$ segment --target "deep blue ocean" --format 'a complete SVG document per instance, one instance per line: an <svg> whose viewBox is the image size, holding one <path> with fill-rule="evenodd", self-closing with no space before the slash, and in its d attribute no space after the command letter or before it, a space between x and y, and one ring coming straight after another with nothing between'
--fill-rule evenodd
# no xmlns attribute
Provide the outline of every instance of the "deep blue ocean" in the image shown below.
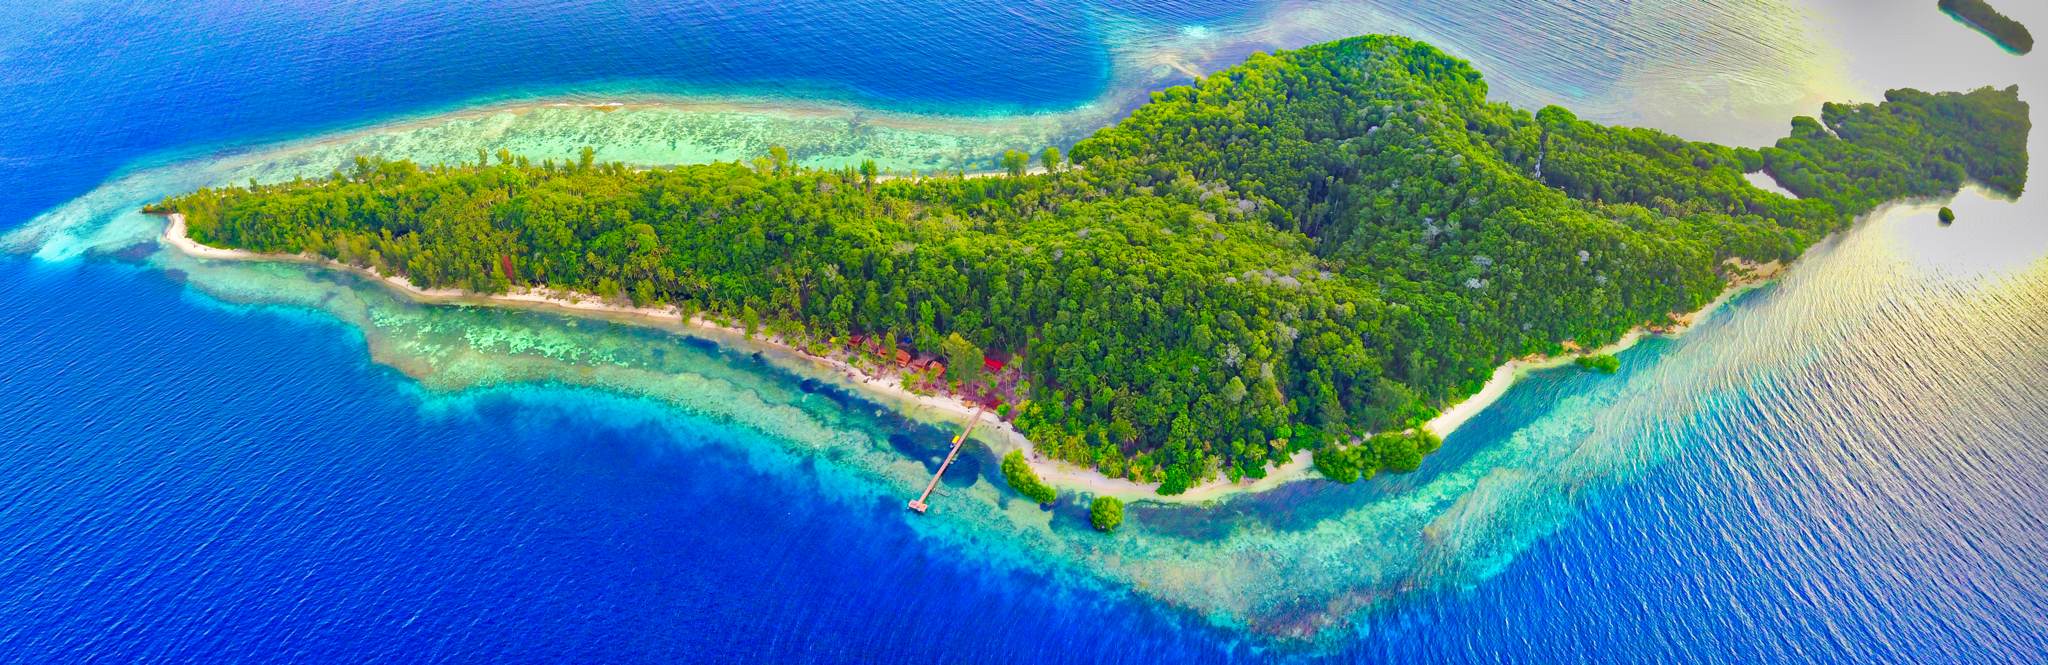
<svg viewBox="0 0 2048 665"><path fill-rule="evenodd" d="M1522 508L1551 515L1510 548L1465 547L1436 579L1463 579L1374 609L1332 647L1278 645L1125 590L978 565L975 548L920 534L896 499L849 499L809 466L767 474L743 452L760 432L672 411L657 401L541 381L440 392L375 359L362 330L308 307L226 303L135 257L95 256L54 262L0 252L0 662L913 662L1184 663L1295 659L1380 662L2048 662L2048 410L2048 221L2032 206L1974 199L1955 205L1980 225L1933 237L1927 209L1872 221L1777 285L1744 295L1684 338L1644 342L1612 378L1559 369L1534 375L1456 434L1414 479L1294 490L1312 507L1395 499L1428 479L1499 461L1492 453L1555 437L1542 472L1567 478ZM493 101L588 91L730 92L830 99L902 111L965 113L1053 112L1095 100L1116 79L1104 19L1197 26L1249 21L1256 8L1218 2L831 2L199 2L172 7L94 1L18 3L0 25L0 230L20 225L130 169ZM1613 84L1613 67L1599 64L1586 86ZM762 366L763 382L797 383Z"/></svg>

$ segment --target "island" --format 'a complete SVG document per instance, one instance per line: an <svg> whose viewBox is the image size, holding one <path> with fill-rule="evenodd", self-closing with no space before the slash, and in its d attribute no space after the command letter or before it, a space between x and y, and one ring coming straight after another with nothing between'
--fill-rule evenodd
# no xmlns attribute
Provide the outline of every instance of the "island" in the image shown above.
<svg viewBox="0 0 2048 665"><path fill-rule="evenodd" d="M2033 38L2025 26L1992 8L1985 0L1938 0L1938 7L1959 21L1985 35L2002 48L2012 53L2022 55L2029 53L2033 45Z"/></svg>
<svg viewBox="0 0 2048 665"><path fill-rule="evenodd" d="M1967 182L2013 197L2024 187L2029 118L2015 87L1946 94L1894 89L1879 103L1829 104L1760 150L1689 141L1659 131L1598 125L1555 106L1532 112L1487 99L1487 83L1471 64L1408 37L1364 36L1266 55L1153 95L1126 118L1061 151L1007 153L1002 174L882 174L876 168L814 169L781 149L749 162L642 168L600 161L596 146L559 162L499 152L464 164L428 166L367 156L325 178L202 189L148 207L178 217L192 242L272 256L312 258L429 288L484 294L578 294L774 336L792 347L899 374L905 385L987 404L1044 455L1177 494L1209 480L1259 478L1301 454L1338 481L1412 470L1442 442L1420 425L1479 389L1505 361L1610 344L1637 330L1681 323L1757 266L1786 261L1886 201L1951 195ZM1002 469L1018 491L1047 502L1055 495L1020 459ZM1797 198L1757 189L1744 174L1765 171Z"/></svg>

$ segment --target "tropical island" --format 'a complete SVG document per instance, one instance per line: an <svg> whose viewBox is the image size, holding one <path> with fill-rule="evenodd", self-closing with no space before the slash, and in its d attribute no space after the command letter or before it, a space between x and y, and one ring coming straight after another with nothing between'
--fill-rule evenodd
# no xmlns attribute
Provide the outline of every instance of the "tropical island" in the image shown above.
<svg viewBox="0 0 2048 665"><path fill-rule="evenodd" d="M366 157L324 179L197 190L149 207L181 215L190 238L207 246L327 259L434 290L592 294L611 302L767 331L796 347L900 372L906 384L992 404L1040 453L1176 494L1208 479L1257 478L1303 450L1338 481L1415 469L1439 441L1418 425L1468 395L1507 360L1603 345L1701 308L1757 264L1786 261L1885 201L1951 195L1968 181L2010 197L2023 189L2029 119L2015 88L1939 94L1895 89L1879 104L1829 104L1772 146L1755 150L1688 141L1658 131L1594 125L1554 106L1534 113L1486 100L1486 83L1470 64L1407 37L1365 36L1267 55L1154 95L1127 118L1061 152L1007 155L1001 177L805 168L783 150L752 161L644 169L597 161L593 148L560 163L499 152L471 163L430 167ZM1004 474L1049 502L1036 477L1004 460ZM1744 176L1764 171L1798 198L1759 190Z"/></svg>
<svg viewBox="0 0 2048 665"><path fill-rule="evenodd" d="M2033 46L2033 37L2024 25L1999 12L1984 0L1938 0L1939 9L1988 37L2002 48L2014 54L2023 55L2029 53Z"/></svg>

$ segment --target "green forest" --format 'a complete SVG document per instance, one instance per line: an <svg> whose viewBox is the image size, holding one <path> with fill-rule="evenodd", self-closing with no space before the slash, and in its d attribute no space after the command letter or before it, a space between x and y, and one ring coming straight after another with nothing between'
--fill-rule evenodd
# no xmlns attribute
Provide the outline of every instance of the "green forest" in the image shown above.
<svg viewBox="0 0 2048 665"><path fill-rule="evenodd" d="M2000 46L2015 54L2024 55L2032 51L2033 41L2031 34L2024 25L1998 11L1983 0L1938 0L1937 6L1942 10L1958 18L1987 36Z"/></svg>
<svg viewBox="0 0 2048 665"><path fill-rule="evenodd" d="M430 286L492 293L539 285L770 325L816 341L861 333L967 359L971 348L1009 355L1024 377L1005 413L1047 454L1176 493L1207 478L1257 476L1294 451L1321 449L1330 469L1353 478L1414 467L1437 442L1424 436L1370 438L1410 428L1479 387L1495 366L1513 357L1609 343L1631 328L1701 307L1725 287L1724 259L1785 260L1886 200L1951 193L1968 181L2014 197L2025 183L2028 113L2015 88L1936 94L1897 89L1880 104L1827 104L1819 118L1794 118L1788 137L1760 150L1687 141L1658 131L1594 125L1554 106L1533 113L1488 100L1481 72L1429 45L1401 37L1366 36L1267 55L1154 95L1127 118L1068 149L1006 154L1007 175L879 178L876 169L811 170L780 149L751 162L640 169L597 160L598 151L537 162L501 151L466 164L429 167L366 156L326 178L196 191L150 207L187 215L190 236L207 245L322 256ZM1775 176L1797 199L1753 188L1742 176L1759 169Z"/></svg>

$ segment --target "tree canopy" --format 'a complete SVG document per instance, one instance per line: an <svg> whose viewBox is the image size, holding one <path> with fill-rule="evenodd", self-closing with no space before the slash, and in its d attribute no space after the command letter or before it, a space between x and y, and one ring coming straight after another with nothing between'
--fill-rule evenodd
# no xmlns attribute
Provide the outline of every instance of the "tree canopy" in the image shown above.
<svg viewBox="0 0 2048 665"><path fill-rule="evenodd" d="M1089 510L1091 525L1097 530L1105 533L1114 531L1122 523L1124 515L1124 507L1122 501L1114 497L1098 497L1092 500Z"/></svg>
<svg viewBox="0 0 2048 665"><path fill-rule="evenodd" d="M1958 18L1987 36L2000 46L2015 54L2024 55L2030 52L2033 46L2033 37L2024 25L1998 11L1983 0L1938 0L1937 6L1942 10Z"/></svg>

